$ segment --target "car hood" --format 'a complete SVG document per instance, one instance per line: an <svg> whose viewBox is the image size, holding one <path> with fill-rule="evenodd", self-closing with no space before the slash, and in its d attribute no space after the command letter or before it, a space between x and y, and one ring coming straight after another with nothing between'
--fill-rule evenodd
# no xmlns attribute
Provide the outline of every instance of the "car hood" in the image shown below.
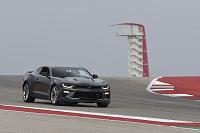
<svg viewBox="0 0 200 133"><path fill-rule="evenodd" d="M67 78L63 78L62 81L64 83L68 83L78 85L83 85L98 86L107 85L106 81L105 81L101 79L97 79L82 77L65 77Z"/></svg>

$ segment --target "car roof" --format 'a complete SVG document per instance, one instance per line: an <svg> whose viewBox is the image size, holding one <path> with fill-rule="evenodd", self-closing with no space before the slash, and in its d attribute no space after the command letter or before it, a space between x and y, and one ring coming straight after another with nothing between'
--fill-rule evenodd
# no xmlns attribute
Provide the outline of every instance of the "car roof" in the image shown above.
<svg viewBox="0 0 200 133"><path fill-rule="evenodd" d="M57 69L62 68L85 68L83 67L76 67L66 66L68 67L62 66L42 66L42 67L55 68Z"/></svg>

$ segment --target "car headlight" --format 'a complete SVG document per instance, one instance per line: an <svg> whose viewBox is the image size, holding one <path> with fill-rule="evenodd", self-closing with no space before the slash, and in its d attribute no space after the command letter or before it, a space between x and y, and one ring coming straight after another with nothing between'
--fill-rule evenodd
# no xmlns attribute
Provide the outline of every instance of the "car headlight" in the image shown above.
<svg viewBox="0 0 200 133"><path fill-rule="evenodd" d="M103 90L107 90L111 87L109 85L105 85L103 86L102 87Z"/></svg>
<svg viewBox="0 0 200 133"><path fill-rule="evenodd" d="M64 83L62 84L64 88L69 89L73 89L74 86L72 85L65 85Z"/></svg>

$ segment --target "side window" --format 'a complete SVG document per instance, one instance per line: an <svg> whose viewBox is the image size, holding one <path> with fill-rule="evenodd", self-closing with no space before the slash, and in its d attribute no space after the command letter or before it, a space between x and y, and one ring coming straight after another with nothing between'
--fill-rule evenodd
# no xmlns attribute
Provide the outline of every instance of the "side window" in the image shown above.
<svg viewBox="0 0 200 133"><path fill-rule="evenodd" d="M40 75L44 76L48 76L50 73L49 68L47 67L43 67L41 71L40 70Z"/></svg>
<svg viewBox="0 0 200 133"><path fill-rule="evenodd" d="M35 70L35 75L39 75L42 68L41 67Z"/></svg>

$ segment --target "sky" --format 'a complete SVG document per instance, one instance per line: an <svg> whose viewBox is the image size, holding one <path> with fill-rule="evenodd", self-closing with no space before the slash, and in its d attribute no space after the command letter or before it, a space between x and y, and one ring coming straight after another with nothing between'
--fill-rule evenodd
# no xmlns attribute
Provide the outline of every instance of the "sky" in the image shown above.
<svg viewBox="0 0 200 133"><path fill-rule="evenodd" d="M34 0L30 1L26 0L10 0L12 1L2 0L0 3L0 75L7 74L11 75L16 74L23 74L27 71L36 69L37 67L45 65L56 66L82 66L87 68L93 73L105 76L128 76L128 42L126 37L117 37L113 28L108 25L129 22L144 24L146 32L150 72L150 76L181 76L200 75L200 63L199 59L200 55L199 49L200 49L200 0L109 0Z"/></svg>

